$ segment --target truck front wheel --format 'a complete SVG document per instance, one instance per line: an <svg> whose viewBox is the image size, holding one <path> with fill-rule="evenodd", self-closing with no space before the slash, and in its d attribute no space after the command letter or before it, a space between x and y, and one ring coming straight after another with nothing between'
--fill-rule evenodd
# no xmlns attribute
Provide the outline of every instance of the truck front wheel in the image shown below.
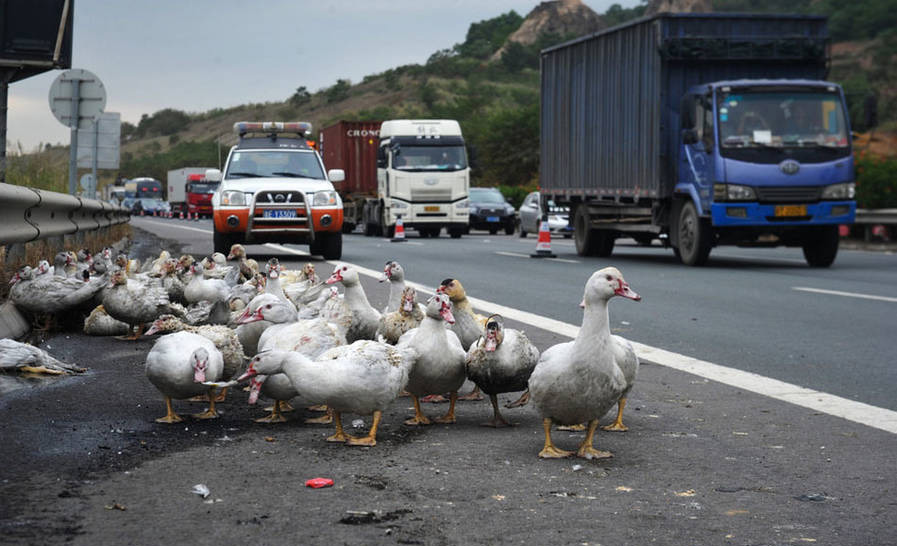
<svg viewBox="0 0 897 546"><path fill-rule="evenodd" d="M316 235L316 240L310 246L310 253L314 255L320 255L326 260L337 260L341 259L342 249L342 232L323 232Z"/></svg>
<svg viewBox="0 0 897 546"><path fill-rule="evenodd" d="M240 238L238 235L223 233L219 232L213 228L213 242L214 252L218 252L228 255L232 246L232 245L240 242Z"/></svg>
<svg viewBox="0 0 897 546"><path fill-rule="evenodd" d="M678 225L678 245L679 257L682 263L691 266L700 266L707 262L712 246L712 228L707 220L700 217L693 202L689 201L683 205L680 213Z"/></svg>
<svg viewBox="0 0 897 546"><path fill-rule="evenodd" d="M839 239L838 226L833 225L831 226L823 226L815 229L806 235L802 246L804 256L809 266L814 267L828 267L835 261L839 246Z"/></svg>

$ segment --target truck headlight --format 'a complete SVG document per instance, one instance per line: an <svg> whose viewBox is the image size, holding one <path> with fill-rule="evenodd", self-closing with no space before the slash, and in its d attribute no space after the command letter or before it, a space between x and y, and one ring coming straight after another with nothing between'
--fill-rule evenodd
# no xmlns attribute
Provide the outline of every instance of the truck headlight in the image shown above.
<svg viewBox="0 0 897 546"><path fill-rule="evenodd" d="M221 199L221 204L227 206L246 206L246 196L244 192L235 190L226 190L222 192Z"/></svg>
<svg viewBox="0 0 897 546"><path fill-rule="evenodd" d="M851 200L855 198L855 183L850 182L848 183L842 183L826 186L822 193L821 198L827 200Z"/></svg>
<svg viewBox="0 0 897 546"><path fill-rule="evenodd" d="M407 203L393 199L391 201L391 207L394 209L400 210L407 209L409 205Z"/></svg>
<svg viewBox="0 0 897 546"><path fill-rule="evenodd" d="M713 200L717 202L734 201L756 201L757 197L753 187L744 185L719 183L713 184Z"/></svg>
<svg viewBox="0 0 897 546"><path fill-rule="evenodd" d="M455 205L456 208L469 208L469 201L468 199L464 199L464 200L457 202Z"/></svg>
<svg viewBox="0 0 897 546"><path fill-rule="evenodd" d="M333 207L338 206L338 196L337 192L330 190L321 191L315 192L313 200L313 206L320 207L328 206Z"/></svg>

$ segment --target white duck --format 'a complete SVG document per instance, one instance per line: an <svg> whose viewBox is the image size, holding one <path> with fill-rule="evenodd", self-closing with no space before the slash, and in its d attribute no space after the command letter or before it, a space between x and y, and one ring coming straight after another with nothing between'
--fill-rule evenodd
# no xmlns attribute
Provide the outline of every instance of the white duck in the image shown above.
<svg viewBox="0 0 897 546"><path fill-rule="evenodd" d="M474 312L472 304L468 300L465 289L459 280L451 278L444 279L436 291L449 296L453 307L453 311L456 321L452 326L452 330L457 334L466 352L474 342L485 334L484 327L486 321L485 317ZM477 385L469 394L459 396L458 400L472 401L479 400L483 398Z"/></svg>
<svg viewBox="0 0 897 546"><path fill-rule="evenodd" d="M557 449L551 441L550 429L553 423L568 425L588 422L588 431L576 454L581 457L590 458L612 457L610 452L595 450L593 440L598 421L631 387L620 365L620 357L634 358L634 353L630 354L631 349L610 333L607 305L609 298L620 296L638 301L641 297L631 290L617 269L609 267L594 273L586 283L582 305L585 309L582 325L574 341L555 345L544 351L529 381L531 398L543 417L545 442L539 456L543 458L558 458L572 456L574 452Z"/></svg>
<svg viewBox="0 0 897 546"><path fill-rule="evenodd" d="M384 314L393 312L399 310L402 305L403 294L406 287L405 283L404 270L398 262L390 260L386 262L383 274L378 282L389 282L389 294L386 307L383 312Z"/></svg>
<svg viewBox="0 0 897 546"><path fill-rule="evenodd" d="M273 350L256 355L250 362L247 371L241 379L264 375L269 376L279 373L285 373L296 389L305 398L315 403L324 404L334 410L335 434L326 439L330 442L344 442L348 445L365 446L376 446L376 434L384 410L398 396L408 379L408 372L414 364L415 351L368 340L360 340L350 345L336 347L327 351L316 361L296 352ZM341 417L343 413L366 415L373 414L373 421L367 437L356 437L346 434L342 426Z"/></svg>
<svg viewBox="0 0 897 546"><path fill-rule="evenodd" d="M342 283L345 289L344 300L352 314L352 321L346 333L346 338L349 343L362 339L374 340L380 323L381 313L372 307L359 280L359 275L356 269L346 264L337 264L332 274L326 282L327 284Z"/></svg>
<svg viewBox="0 0 897 546"><path fill-rule="evenodd" d="M56 375L85 372L86 368L80 367L65 363L53 357L42 349L31 345L5 338L0 340L0 371L17 371L29 373L42 373Z"/></svg>
<svg viewBox="0 0 897 546"><path fill-rule="evenodd" d="M345 339L339 328L322 318L295 321L295 310L290 308L288 304L278 303L260 307L255 313L239 320L242 325L256 321L268 321L274 323L263 332L258 341L259 352L271 350L281 350L298 352L314 359L329 349L345 344ZM283 373L268 378L261 387L262 394L276 401L269 416L256 420L258 422L281 422L285 420L280 412L285 402L299 395L290 381ZM329 416L306 421L314 423L330 423Z"/></svg>
<svg viewBox="0 0 897 546"><path fill-rule="evenodd" d="M467 376L490 397L493 408L493 418L483 426L501 427L511 425L500 414L497 395L501 393L522 391L526 389L528 380L539 359L539 350L531 343L523 332L515 329L504 328L501 316L493 315L486 320L485 336L476 341L469 349L467 355Z"/></svg>
<svg viewBox="0 0 897 546"><path fill-rule="evenodd" d="M22 268L11 281L12 285L9 294L9 298L17 307L36 313L49 315L47 325L58 314L87 302L102 290L106 284L107 277L92 277L87 281L74 277L59 276L54 274L43 274L39 275L37 270L30 268Z"/></svg>
<svg viewBox="0 0 897 546"><path fill-rule="evenodd" d="M125 271L118 269L112 275L112 286L104 292L102 304L106 312L112 317L127 324L132 330L135 325L139 326L138 331L124 339L137 340L143 331L145 323L152 322L162 314L171 313L182 313L183 309L174 304L170 304L167 293L158 281L152 282L141 282L127 277Z"/></svg>
<svg viewBox="0 0 897 546"><path fill-rule="evenodd" d="M194 263L190 269L193 275L190 281L186 285L184 289L184 297L190 304L202 301L206 301L214 303L220 301L226 302L229 292L229 288L226 282L220 279L205 278L204 273L205 271L202 265Z"/></svg>
<svg viewBox="0 0 897 546"><path fill-rule="evenodd" d="M97 305L84 321L83 330L85 334L96 336L122 336L129 334L129 325L110 316L102 305Z"/></svg>
<svg viewBox="0 0 897 546"><path fill-rule="evenodd" d="M379 328L377 334L383 337L387 343L396 344L401 336L408 331L419 326L424 316L425 311L416 303L416 292L414 288L410 287L406 287L403 292L400 306L396 311L388 312L382 316Z"/></svg>
<svg viewBox="0 0 897 546"><path fill-rule="evenodd" d="M431 421L422 413L419 398L424 395L451 392L448 412L443 416L434 420L439 423L455 423L454 412L458 391L466 379L465 367L466 353L456 335L444 326L443 320L452 325L454 319L449 298L446 294L436 294L427 301L426 314L419 327L409 331L400 337L397 347L414 349L418 355L410 375L406 389L412 396L416 415L404 423L408 425L428 425Z"/></svg>
<svg viewBox="0 0 897 546"><path fill-rule="evenodd" d="M153 322L150 328L144 335L148 336L162 332L174 332L185 331L198 334L210 340L220 352L223 359L223 365L222 378L226 380L232 379L244 371L244 365L248 358L244 355L242 346L235 331L225 326L219 325L192 326L170 314L161 316ZM226 395L226 388L219 395L216 401L223 401Z"/></svg>
<svg viewBox="0 0 897 546"><path fill-rule="evenodd" d="M204 412L193 416L200 419L209 419L218 417L215 407L214 388L202 384L207 381L217 381L221 376L223 369L223 358L212 342L201 335L189 332L178 332L160 337L147 355L145 369L148 380L165 396L167 415L155 420L161 423L177 423L183 419L174 412L171 399L185 399L208 393L210 401L209 408Z"/></svg>

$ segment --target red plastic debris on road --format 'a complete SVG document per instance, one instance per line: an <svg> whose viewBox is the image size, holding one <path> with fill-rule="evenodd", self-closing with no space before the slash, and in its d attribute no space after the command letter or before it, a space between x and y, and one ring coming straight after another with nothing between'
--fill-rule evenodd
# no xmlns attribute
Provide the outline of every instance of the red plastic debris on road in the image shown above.
<svg viewBox="0 0 897 546"><path fill-rule="evenodd" d="M333 486L334 483L332 479L326 478L314 478L306 481L305 486L313 488L321 488Z"/></svg>

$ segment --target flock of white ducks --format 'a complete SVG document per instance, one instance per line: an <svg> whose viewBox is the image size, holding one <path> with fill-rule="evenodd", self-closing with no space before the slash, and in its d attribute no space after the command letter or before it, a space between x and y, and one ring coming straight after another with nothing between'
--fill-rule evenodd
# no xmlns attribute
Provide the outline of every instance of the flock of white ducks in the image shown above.
<svg viewBox="0 0 897 546"><path fill-rule="evenodd" d="M142 266L123 254L114 259L107 248L96 260L87 252L57 254L52 267L45 261L18 271L11 282L10 301L37 316L49 317L92 302L97 305L84 324L85 332L102 335L125 332L127 339L138 339L149 323L147 335L168 332L157 339L146 357L146 376L164 398L167 412L157 422L180 422L171 401L200 396L209 401L209 408L195 418L217 418L216 403L223 400L226 387L249 381L250 404L261 394L276 401L262 422L281 422L292 398L330 410L316 422L333 422L335 430L327 441L373 447L384 410L405 391L411 395L415 414L404 423L411 426L454 422L458 391L468 378L477 386L468 399L479 399L484 391L493 406L493 418L484 425L495 427L510 426L498 408L497 394L527 391L516 406L530 398L543 418L545 441L540 458L612 456L593 447L598 420L616 405L616 420L604 429L623 431L622 414L638 370L638 359L628 341L610 333L607 304L615 296L640 301L615 267L595 271L584 286L582 326L575 340L538 350L522 331L504 327L503 317L476 315L459 280L447 278L426 302L418 303L416 290L406 285L403 267L394 260L386 263L381 281L390 283L387 304L381 311L371 306L354 266L339 263L326 281L319 280L311 263L289 272L274 257L261 269L241 245L234 245L228 257L218 253L197 263L189 254L176 259L165 252ZM12 340L3 340L6 358L0 365L13 368L8 355L20 355L25 368L52 370L60 366L49 355L39 358ZM576 451L561 450L551 440L551 426L587 424L586 436ZM341 424L344 413L374 416L367 436L350 436ZM433 420L422 413L421 401L448 394L449 402L447 413Z"/></svg>

